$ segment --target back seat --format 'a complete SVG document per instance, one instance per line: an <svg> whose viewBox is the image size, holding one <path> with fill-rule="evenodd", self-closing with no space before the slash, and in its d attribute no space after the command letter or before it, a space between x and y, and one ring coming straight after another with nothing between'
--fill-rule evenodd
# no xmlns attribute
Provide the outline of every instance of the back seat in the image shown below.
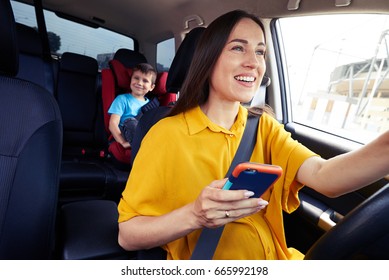
<svg viewBox="0 0 389 280"><path fill-rule="evenodd" d="M66 233L63 241L60 247L60 254L62 259L101 259L114 258L133 259L139 257L137 251L127 252L120 247L117 242L118 226L117 222L118 216L117 209L117 205L105 200L90 200L85 202L72 202L65 205L61 208L61 218L60 231ZM117 65L122 72L114 74L115 69L103 69L101 74L102 76L102 86L103 104L106 128L108 129L109 116L107 112L111 103L118 92L124 92L129 90L123 88L128 86L123 85L118 89L118 84L129 82L132 67L127 66L114 59L112 65ZM176 96L163 99L166 93L166 85L167 73L160 73L157 80L154 94L163 100L163 105L168 105L172 101L176 101ZM157 109L161 109L163 112L170 107L165 106L161 106L145 112L138 124L145 123L147 128L150 123L147 116L151 116L155 120L161 118L152 112ZM142 257L142 252L140 257L145 258L158 259L165 254L157 250L150 250L150 252L156 252L156 255ZM138 127L135 135L143 135L140 131L141 126ZM82 242L84 246L80 249L79 243ZM130 52L132 57L134 52ZM88 223L83 222L88 219ZM93 234L92 239L90 234Z"/></svg>
<svg viewBox="0 0 389 280"><path fill-rule="evenodd" d="M75 201L64 204L61 208L59 230L64 235L59 244L58 252L61 259L130 259L135 257L134 253L124 251L117 243L118 226L117 221L118 217L117 204L107 200L95 199L91 199L87 201ZM111 69L102 69L101 76L102 102L104 106L101 116L104 116L106 135L109 133L108 126L109 118L107 112L110 105L116 95L116 85L115 78ZM128 52L122 50L119 57L124 54L131 54L128 56L133 57L133 51ZM127 175L125 178L127 180L129 169L122 172ZM125 67L123 64L123 69L131 69L133 67ZM79 246L81 242L83 246ZM129 78L129 73L126 79Z"/></svg>
<svg viewBox="0 0 389 280"><path fill-rule="evenodd" d="M127 179L128 173L120 174L115 170L106 157L107 149L107 142L102 119L101 95L97 92L98 72L98 65L96 59L83 55L66 52L61 57L59 63L56 96L61 112L63 120L64 137L63 146L63 156L60 180L60 198L62 202L81 199L104 198L109 197L111 193L120 193L124 186Z"/></svg>
<svg viewBox="0 0 389 280"><path fill-rule="evenodd" d="M61 214L63 222L61 225L61 232L66 232L66 236L71 236L71 238L66 238L62 245L62 258L67 259L100 258L102 259L111 258L166 259L166 253L160 248L153 248L149 250L144 250L128 252L124 251L117 243L118 226L117 223L118 216L117 209L117 205L104 200L96 200L85 202L74 202L63 206L61 210ZM176 55L169 73L177 73L172 75L171 84L175 86L176 91L178 92L185 77L193 52L187 50L197 40L201 33L196 30L192 34L187 36ZM136 137L137 147L133 147L134 153L138 150L142 138L150 127L170 110L170 106L162 106L146 111L140 120L136 133ZM103 96L112 101L115 95L115 79L112 69L102 69L102 80ZM161 74L156 86L161 92L166 91L166 84L167 74ZM104 114L107 112L109 105L105 104ZM79 246L80 242L86 244L81 250ZM96 246L96 244L106 244L106 246ZM174 63L174 61L181 61L181 63ZM129 71L128 67L121 67L128 70ZM176 75L176 74L184 73L184 75ZM93 234L93 238L91 239L90 234ZM88 219L88 223L83 222ZM113 245L112 240L115 241Z"/></svg>
<svg viewBox="0 0 389 280"><path fill-rule="evenodd" d="M63 54L61 61L48 60L44 59L42 42L39 33L32 27L17 23L16 28L17 39L20 46L19 60L20 64L17 77L33 82L45 88L55 96L60 108L63 121L63 149L60 182L60 201L83 198L106 197L108 189L113 199L118 199L128 177L128 173L123 174L111 168L102 157L107 148L106 136L102 120L101 96L96 91L96 81L98 72L96 60L85 56L69 53ZM100 129L96 124L100 118Z"/></svg>

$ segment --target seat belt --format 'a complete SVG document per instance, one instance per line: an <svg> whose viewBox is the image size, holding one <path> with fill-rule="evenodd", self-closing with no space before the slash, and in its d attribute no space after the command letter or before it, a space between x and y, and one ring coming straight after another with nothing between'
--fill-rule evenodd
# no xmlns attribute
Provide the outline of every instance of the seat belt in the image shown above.
<svg viewBox="0 0 389 280"><path fill-rule="evenodd" d="M245 161L249 161L256 142L258 127L259 120L260 116L249 115L248 117L246 126L240 143L236 153L227 173L225 177L228 177L232 172L237 164ZM217 228L204 228L201 233L192 255L191 258L193 260L211 260L217 247L220 238L224 229L224 225Z"/></svg>

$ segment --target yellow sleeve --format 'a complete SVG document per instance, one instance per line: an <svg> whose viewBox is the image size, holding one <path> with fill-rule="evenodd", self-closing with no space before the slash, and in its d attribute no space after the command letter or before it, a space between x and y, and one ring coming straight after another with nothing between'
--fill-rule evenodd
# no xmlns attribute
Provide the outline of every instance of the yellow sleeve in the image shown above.
<svg viewBox="0 0 389 280"><path fill-rule="evenodd" d="M118 206L119 216L119 222L125 221L139 215L154 216L161 215L169 210L164 208L170 203L161 203L162 200L167 200L171 199L165 189L165 177L167 164L172 161L169 157L173 144L167 138L170 133L158 133L161 131L166 131L166 129L156 129L153 126L144 138L140 149L134 162L125 188Z"/></svg>
<svg viewBox="0 0 389 280"><path fill-rule="evenodd" d="M283 174L274 187L283 191L280 194L282 208L289 213L295 210L299 206L298 191L304 186L295 180L299 168L306 159L313 156L317 156L317 154L313 152L297 141L292 138L290 133L285 130L283 125L273 118L266 114L264 114L261 118L260 134L266 136L261 139L263 145L262 147L265 158L265 162L281 166L283 170Z"/></svg>

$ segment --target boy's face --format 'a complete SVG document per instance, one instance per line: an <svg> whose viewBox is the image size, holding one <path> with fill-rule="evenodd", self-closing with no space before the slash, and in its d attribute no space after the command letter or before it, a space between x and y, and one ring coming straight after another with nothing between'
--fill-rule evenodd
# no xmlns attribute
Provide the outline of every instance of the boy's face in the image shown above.
<svg viewBox="0 0 389 280"><path fill-rule="evenodd" d="M152 73L145 74L140 71L134 71L131 78L131 92L133 96L138 97L142 97L148 93L148 92L153 90L155 86L156 85L152 83L152 77L153 77Z"/></svg>

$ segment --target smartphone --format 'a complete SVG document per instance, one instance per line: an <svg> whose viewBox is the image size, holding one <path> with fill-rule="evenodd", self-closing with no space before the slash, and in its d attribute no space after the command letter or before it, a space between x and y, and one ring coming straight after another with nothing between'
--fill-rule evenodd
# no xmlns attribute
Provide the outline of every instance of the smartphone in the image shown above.
<svg viewBox="0 0 389 280"><path fill-rule="evenodd" d="M251 162L244 162L237 165L234 169L232 173L223 187L223 189L228 190L232 190L245 189L254 192L254 197L258 198L271 186L275 183L282 174L282 167L275 165L263 164Z"/></svg>

